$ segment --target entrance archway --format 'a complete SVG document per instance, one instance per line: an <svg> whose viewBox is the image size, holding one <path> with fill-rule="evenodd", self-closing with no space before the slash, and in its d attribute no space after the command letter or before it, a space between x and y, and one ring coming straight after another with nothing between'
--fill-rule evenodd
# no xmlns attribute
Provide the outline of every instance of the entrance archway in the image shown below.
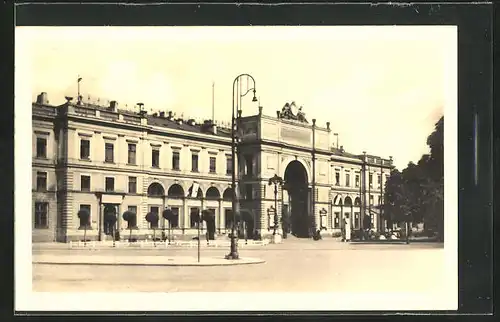
<svg viewBox="0 0 500 322"><path fill-rule="evenodd" d="M308 179L306 170L302 164L299 161L295 160L290 162L286 168L284 176L285 183L284 188L288 192L289 204L288 211L289 220L291 233L297 237L301 238L305 238L309 237L310 224L309 213L309 202Z"/></svg>

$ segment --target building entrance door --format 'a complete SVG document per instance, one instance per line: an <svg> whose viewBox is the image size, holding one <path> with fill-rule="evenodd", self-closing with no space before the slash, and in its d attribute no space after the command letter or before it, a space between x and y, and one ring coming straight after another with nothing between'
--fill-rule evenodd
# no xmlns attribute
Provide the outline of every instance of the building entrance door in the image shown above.
<svg viewBox="0 0 500 322"><path fill-rule="evenodd" d="M295 160L290 162L285 171L284 179L285 181L284 189L287 190L289 198L289 207L288 211L290 216L289 220L290 222L290 232L297 237L302 238L308 238L311 223L310 219L309 194L307 172L303 165L298 161Z"/></svg>

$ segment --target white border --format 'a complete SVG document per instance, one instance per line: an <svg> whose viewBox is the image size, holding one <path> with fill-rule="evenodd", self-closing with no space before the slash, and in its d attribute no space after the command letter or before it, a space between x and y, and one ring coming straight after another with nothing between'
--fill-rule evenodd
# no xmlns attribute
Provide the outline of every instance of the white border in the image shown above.
<svg viewBox="0 0 500 322"><path fill-rule="evenodd" d="M275 293L39 293L32 292L31 216L25 216L32 212L31 203L25 201L31 199L32 172L25 170L31 168L32 143L31 126L31 88L30 61L22 54L30 51L30 37L28 28L16 28L15 95L15 185L17 189L15 195L15 309L24 311L43 310L63 311L76 310L129 310L133 311L178 310L182 311L203 310L217 311L236 310L267 310L271 311L296 310L400 310L457 309L458 294L457 233L458 196L457 175L457 26L381 27L271 27L227 28L218 27L210 28L166 28L175 36L185 39L187 34L204 41L208 39L228 40L232 36L263 39L263 34L266 39L317 39L336 40L347 39L360 41L377 37L406 40L418 38L422 29L433 28L433 33L425 33L425 38L448 34L449 49L446 59L446 94L445 111L446 121L444 130L445 162L445 255L448 287L441 292L430 293ZM150 27L130 29L125 33L116 33L117 28L105 27L102 32L114 32L116 37L130 39L130 33L141 33L142 38L150 36L164 28ZM63 42L66 37L74 38L78 29L65 27L61 36ZM292 32L282 34L279 29L287 29ZM404 28L404 32L392 33L396 29ZM380 34L380 29L387 29L387 33ZM266 30L262 34L256 30ZM44 35L37 35L41 40Z"/></svg>

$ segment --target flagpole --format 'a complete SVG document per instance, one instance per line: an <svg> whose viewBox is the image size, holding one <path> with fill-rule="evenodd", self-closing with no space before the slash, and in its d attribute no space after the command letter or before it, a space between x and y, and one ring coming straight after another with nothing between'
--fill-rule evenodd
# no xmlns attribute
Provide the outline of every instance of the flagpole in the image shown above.
<svg viewBox="0 0 500 322"><path fill-rule="evenodd" d="M81 101L80 88L80 81L83 79L79 76L81 75L78 75L77 80L78 93L76 94L78 95L77 98L78 103L82 102Z"/></svg>

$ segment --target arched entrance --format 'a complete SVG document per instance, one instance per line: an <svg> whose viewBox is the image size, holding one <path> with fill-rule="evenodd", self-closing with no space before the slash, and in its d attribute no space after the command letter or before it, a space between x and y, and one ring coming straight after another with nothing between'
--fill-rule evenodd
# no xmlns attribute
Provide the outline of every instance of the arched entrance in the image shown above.
<svg viewBox="0 0 500 322"><path fill-rule="evenodd" d="M307 238L309 235L310 222L309 215L309 202L308 179L306 170L302 164L299 161L295 160L290 162L286 168L284 178L285 183L284 188L288 193L288 213L284 216L289 216L290 232L297 237Z"/></svg>

